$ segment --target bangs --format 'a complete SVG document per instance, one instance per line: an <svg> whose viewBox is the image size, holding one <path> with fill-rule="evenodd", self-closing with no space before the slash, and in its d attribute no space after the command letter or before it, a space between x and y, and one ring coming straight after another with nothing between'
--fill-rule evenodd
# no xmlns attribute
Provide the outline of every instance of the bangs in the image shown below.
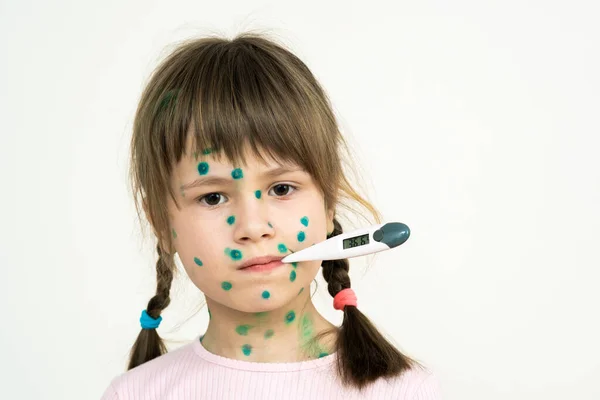
<svg viewBox="0 0 600 400"><path fill-rule="evenodd" d="M162 95L157 114L162 115L162 125L166 162L171 165L176 164L184 156L188 156L186 145L191 134L192 150L194 155L211 153L218 158L226 157L233 165L245 165L245 148L264 161L266 156L281 163L295 163L314 176L316 165L322 165L327 159L327 153L336 152L328 147L323 123L322 108L313 105L318 96L308 91L311 85L298 83L299 75L283 68L271 54L258 52L256 48L245 44L227 47L215 44L184 64L186 68L179 73L180 80Z"/></svg>

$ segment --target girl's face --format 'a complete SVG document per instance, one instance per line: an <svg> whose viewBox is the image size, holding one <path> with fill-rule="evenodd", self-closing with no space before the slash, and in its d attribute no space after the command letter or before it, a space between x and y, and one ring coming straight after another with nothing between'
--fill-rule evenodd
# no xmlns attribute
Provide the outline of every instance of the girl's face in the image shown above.
<svg viewBox="0 0 600 400"><path fill-rule="evenodd" d="M233 166L224 158L219 162L209 150L199 154L184 157L174 170L171 183L180 203L179 211L170 198L169 210L174 246L185 269L191 280L206 296L223 305L244 312L261 312L281 307L296 297L301 289L310 285L320 268L321 261L300 262L295 264L284 264L266 272L252 272L237 269L245 262L255 257L270 256L282 257L326 239L327 232L333 231L333 212L326 210L322 193L309 174L293 164L280 164L270 159L265 163L248 152L246 158L247 165Z"/></svg>

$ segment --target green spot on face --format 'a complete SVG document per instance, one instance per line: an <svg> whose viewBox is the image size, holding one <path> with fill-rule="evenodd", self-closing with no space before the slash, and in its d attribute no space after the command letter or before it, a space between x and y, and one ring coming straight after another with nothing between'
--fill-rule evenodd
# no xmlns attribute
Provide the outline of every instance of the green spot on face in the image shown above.
<svg viewBox="0 0 600 400"><path fill-rule="evenodd" d="M300 295L304 289L304 287L302 287L298 293L298 295Z"/></svg>
<svg viewBox="0 0 600 400"><path fill-rule="evenodd" d="M209 167L208 163L204 162L200 162L197 167L198 171L200 175L205 175L208 173Z"/></svg>
<svg viewBox="0 0 600 400"><path fill-rule="evenodd" d="M227 290L225 291L229 291L232 287L232 284L230 282L224 281L221 285L222 289Z"/></svg>
<svg viewBox="0 0 600 400"><path fill-rule="evenodd" d="M270 298L270 292L268 291L263 291L262 296L265 300L266 299Z"/></svg>
<svg viewBox="0 0 600 400"><path fill-rule="evenodd" d="M200 338L200 342L202 343L202 341L204 337L204 336L203 334Z"/></svg>
<svg viewBox="0 0 600 400"><path fill-rule="evenodd" d="M237 168L233 170L231 174L234 180L235 179L239 179L243 178L243 173L241 169L239 168Z"/></svg>
<svg viewBox="0 0 600 400"><path fill-rule="evenodd" d="M175 230L173 228L172 230L172 234L173 238L177 238L177 234Z"/></svg>
<svg viewBox="0 0 600 400"><path fill-rule="evenodd" d="M203 264L201 260L199 258L195 257L194 258L194 262L199 266L203 266Z"/></svg>
<svg viewBox="0 0 600 400"><path fill-rule="evenodd" d="M287 246L286 248L285 244L279 244L278 247L279 252L281 253L285 253L287 250Z"/></svg>
<svg viewBox="0 0 600 400"><path fill-rule="evenodd" d="M262 198L261 197L261 192L260 190L256 190L255 193L255 197L258 199Z"/></svg>
<svg viewBox="0 0 600 400"><path fill-rule="evenodd" d="M293 282L295 281L296 277L296 271L294 270L292 270L290 274L290 281Z"/></svg>
<svg viewBox="0 0 600 400"><path fill-rule="evenodd" d="M297 238L299 242L303 242L305 240L306 236L304 232L302 231L301 231L297 234Z"/></svg>
<svg viewBox="0 0 600 400"><path fill-rule="evenodd" d="M244 355L248 356L250 355L252 350L252 346L248 344L246 344L242 346L242 350Z"/></svg>
<svg viewBox="0 0 600 400"><path fill-rule="evenodd" d="M236 331L239 335L246 336L248 335L248 330L252 328L252 326L250 325L241 325L236 327Z"/></svg>
<svg viewBox="0 0 600 400"><path fill-rule="evenodd" d="M225 254L230 257L234 260L238 260L242 258L242 254L240 250L226 248L225 250Z"/></svg>
<svg viewBox="0 0 600 400"><path fill-rule="evenodd" d="M297 264L299 264L297 262L293 262L291 263L293 267L293 268L297 268Z"/></svg>
<svg viewBox="0 0 600 400"><path fill-rule="evenodd" d="M203 153L203 154L207 155L211 153L212 151L212 149L211 148L207 148L202 151Z"/></svg>
<svg viewBox="0 0 600 400"><path fill-rule="evenodd" d="M264 337L266 339L267 339L271 338L274 334L274 330L270 329L269 329L265 332Z"/></svg>
<svg viewBox="0 0 600 400"><path fill-rule="evenodd" d="M227 222L230 226L231 225L235 222L235 216L230 216L227 218Z"/></svg>
<svg viewBox="0 0 600 400"><path fill-rule="evenodd" d="M269 222L268 221L268 226L272 228L273 228L272 224Z"/></svg>
<svg viewBox="0 0 600 400"><path fill-rule="evenodd" d="M294 321L295 317L295 312L293 311L291 311L286 314L285 319L286 324L289 324Z"/></svg>
<svg viewBox="0 0 600 400"><path fill-rule="evenodd" d="M327 352L323 352L319 354L319 358L321 358L329 355L328 354Z"/></svg>
<svg viewBox="0 0 600 400"><path fill-rule="evenodd" d="M305 216L300 219L300 221L306 228L308 225L309 221L308 217Z"/></svg>
<svg viewBox="0 0 600 400"><path fill-rule="evenodd" d="M255 312L255 317L259 318L263 318L267 316L268 314L268 312L257 312L256 314Z"/></svg>
<svg viewBox="0 0 600 400"><path fill-rule="evenodd" d="M209 319L213 318L212 317L209 307L208 309Z"/></svg>

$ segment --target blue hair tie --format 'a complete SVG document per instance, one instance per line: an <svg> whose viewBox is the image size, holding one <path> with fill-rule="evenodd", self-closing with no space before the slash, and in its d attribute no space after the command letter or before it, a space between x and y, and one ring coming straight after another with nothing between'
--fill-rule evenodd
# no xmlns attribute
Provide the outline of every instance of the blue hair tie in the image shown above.
<svg viewBox="0 0 600 400"><path fill-rule="evenodd" d="M141 315L140 322L143 330L144 329L153 329L157 328L162 320L162 316L160 316L156 319L154 319L148 315L147 311L143 310Z"/></svg>

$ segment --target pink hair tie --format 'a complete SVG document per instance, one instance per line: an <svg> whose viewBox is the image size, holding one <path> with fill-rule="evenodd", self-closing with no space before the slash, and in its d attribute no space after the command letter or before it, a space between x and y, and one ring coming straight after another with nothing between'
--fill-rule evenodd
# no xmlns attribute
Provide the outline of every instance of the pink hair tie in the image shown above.
<svg viewBox="0 0 600 400"><path fill-rule="evenodd" d="M343 310L346 305L350 305L356 307L357 305L357 298L354 292L351 288L346 288L337 293L334 298L334 308L337 310Z"/></svg>

